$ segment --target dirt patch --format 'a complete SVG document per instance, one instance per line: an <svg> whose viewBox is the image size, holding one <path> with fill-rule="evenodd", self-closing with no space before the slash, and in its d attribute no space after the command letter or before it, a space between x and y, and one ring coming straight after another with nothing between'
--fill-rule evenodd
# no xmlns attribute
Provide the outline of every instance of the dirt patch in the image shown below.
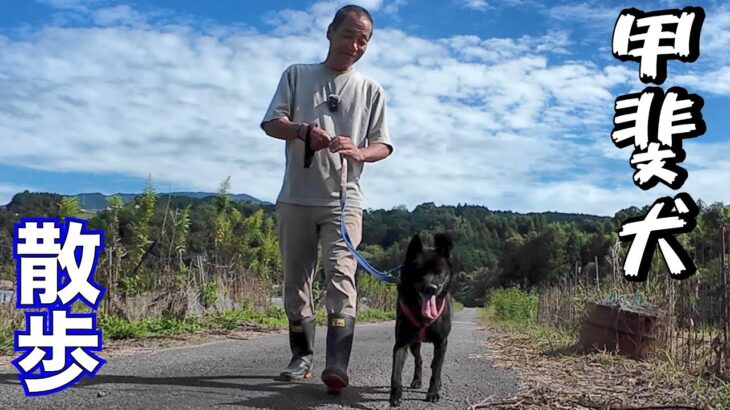
<svg viewBox="0 0 730 410"><path fill-rule="evenodd" d="M507 368L519 375L521 379L520 392L515 396L505 399L487 400L471 407L474 409L687 409L699 409L724 408L727 393L716 379L700 379L674 369L668 362L656 359L644 361L639 361L608 353L582 353L576 348L568 346L551 350L538 348L534 337L527 334L508 332L500 328L488 326L492 336L485 343L488 353L481 356L497 367Z"/></svg>

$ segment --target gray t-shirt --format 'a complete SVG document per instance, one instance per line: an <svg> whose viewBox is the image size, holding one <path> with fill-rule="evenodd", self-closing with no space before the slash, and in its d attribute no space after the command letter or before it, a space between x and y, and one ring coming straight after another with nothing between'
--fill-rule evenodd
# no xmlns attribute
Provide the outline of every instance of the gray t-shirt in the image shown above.
<svg viewBox="0 0 730 410"><path fill-rule="evenodd" d="M284 116L293 122L314 124L325 129L333 138L341 135L350 136L356 146L361 147L377 142L386 144L392 147L386 121L384 92L380 85L352 69L342 72L332 70L321 64L294 64L284 71L275 94L261 124ZM334 154L327 149L318 150L314 155L311 168L304 168L304 142L298 139L286 141L286 169L282 188L276 201L311 206L335 206L339 204L339 192L341 161L339 152ZM363 196L360 184L363 163L348 160L347 204L361 209ZM327 101L329 94L337 94L342 98L336 113L329 111Z"/></svg>

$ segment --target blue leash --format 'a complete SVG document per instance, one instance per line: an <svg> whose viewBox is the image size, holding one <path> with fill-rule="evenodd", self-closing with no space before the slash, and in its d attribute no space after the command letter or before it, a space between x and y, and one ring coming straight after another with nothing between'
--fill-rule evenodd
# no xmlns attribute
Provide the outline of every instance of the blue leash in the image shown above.
<svg viewBox="0 0 730 410"><path fill-rule="evenodd" d="M340 220L340 232L345 242L347 247L361 267L374 277L382 281L389 283L396 283L398 278L391 273L401 268L399 266L384 272L382 272L373 267L356 249L353 245L347 231L346 225L344 222L344 215L346 203L347 161L343 156L342 158L342 168L341 173L340 196L341 209Z"/></svg>

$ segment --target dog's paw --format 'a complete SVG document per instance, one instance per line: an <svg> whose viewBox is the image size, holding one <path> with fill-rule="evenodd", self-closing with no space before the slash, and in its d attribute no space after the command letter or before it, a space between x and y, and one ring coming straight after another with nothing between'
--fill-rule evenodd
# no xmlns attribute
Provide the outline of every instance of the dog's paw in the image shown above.
<svg viewBox="0 0 730 410"><path fill-rule="evenodd" d="M415 379L411 382L410 387L412 389L419 389L422 387L422 383L420 379Z"/></svg>
<svg viewBox="0 0 730 410"><path fill-rule="evenodd" d="M440 398L440 396L438 392L428 392L425 401L433 403L435 403L439 402Z"/></svg>
<svg viewBox="0 0 730 410"><path fill-rule="evenodd" d="M390 400L390 406L393 407L397 407L401 405L402 401L402 388L391 388L390 397L389 402Z"/></svg>

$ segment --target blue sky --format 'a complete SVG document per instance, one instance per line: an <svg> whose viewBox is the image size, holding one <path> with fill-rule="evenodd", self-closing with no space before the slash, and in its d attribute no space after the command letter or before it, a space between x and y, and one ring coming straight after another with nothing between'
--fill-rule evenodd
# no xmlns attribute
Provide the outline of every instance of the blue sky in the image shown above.
<svg viewBox="0 0 730 410"><path fill-rule="evenodd" d="M394 155L380 163L367 165L362 180L367 208L411 207L429 201L439 204L467 203L520 212L559 211L611 215L623 207L648 205L658 197L678 193L661 185L644 192L632 183L633 169L629 166L630 148L618 149L610 141L614 101L619 95L642 90L638 63L618 61L611 56L611 32L621 8L634 7L647 11L700 5L705 11L700 58L692 65L670 60L664 89L677 85L703 97L707 134L684 142L689 177L681 190L707 202L730 202L730 148L728 108L730 101L730 7L720 2L679 3L671 1L640 2L495 0L389 1L353 1L372 10L376 29L368 51L355 68L382 84L387 96L389 122L395 147ZM0 205L22 190L68 194L83 192L139 192L149 174L159 192L186 190L214 191L230 175L232 190L274 202L283 177L283 143L265 136L258 126L283 69L290 64L322 61L328 49L324 30L342 1L212 1L7 0L0 2Z"/></svg>

